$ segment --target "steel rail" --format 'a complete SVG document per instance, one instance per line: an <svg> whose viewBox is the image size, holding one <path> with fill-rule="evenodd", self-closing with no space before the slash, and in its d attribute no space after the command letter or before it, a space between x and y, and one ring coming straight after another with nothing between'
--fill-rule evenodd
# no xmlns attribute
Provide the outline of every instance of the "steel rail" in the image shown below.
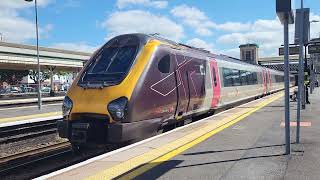
<svg viewBox="0 0 320 180"><path fill-rule="evenodd" d="M13 172L16 169L25 166L47 159L64 154L73 152L72 151L70 142L63 142L55 144L54 144L36 149L7 156L3 157L0 158L0 174L5 175L9 173L9 172Z"/></svg>
<svg viewBox="0 0 320 180"><path fill-rule="evenodd" d="M54 120L43 121L31 123L9 126L1 127L0 130L0 144L5 144L20 141L37 137L52 134L57 133L57 124L56 124L58 119L52 119Z"/></svg>

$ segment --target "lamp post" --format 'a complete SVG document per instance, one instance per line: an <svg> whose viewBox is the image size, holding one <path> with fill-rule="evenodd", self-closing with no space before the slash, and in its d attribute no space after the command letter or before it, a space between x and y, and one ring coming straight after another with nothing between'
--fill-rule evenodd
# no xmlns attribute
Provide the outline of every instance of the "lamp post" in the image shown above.
<svg viewBox="0 0 320 180"><path fill-rule="evenodd" d="M303 108L304 107L304 103L302 103L302 96L304 92L303 75L304 72L303 67L303 45L304 47L303 40L303 36L304 32L303 31L305 30L302 22L303 22L304 17L303 16L303 0L301 0L301 15L300 24L299 47L299 57L298 84L297 104L297 118L296 137L296 143L300 143L300 134L301 108L301 104ZM305 99L303 97L303 102L304 100Z"/></svg>
<svg viewBox="0 0 320 180"><path fill-rule="evenodd" d="M42 107L41 94L41 89L40 72L40 66L39 49L39 40L38 23L38 17L37 4L37 0L34 0L35 3L34 5L35 11L36 28L36 44L37 58L38 74L37 73L38 85L38 108L40 111ZM32 2L33 0L24 0L27 2Z"/></svg>

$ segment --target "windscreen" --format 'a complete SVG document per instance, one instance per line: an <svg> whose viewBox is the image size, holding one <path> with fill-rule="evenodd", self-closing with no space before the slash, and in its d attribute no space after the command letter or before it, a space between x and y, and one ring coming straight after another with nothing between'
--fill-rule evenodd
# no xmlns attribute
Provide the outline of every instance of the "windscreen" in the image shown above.
<svg viewBox="0 0 320 180"><path fill-rule="evenodd" d="M130 69L138 53L140 45L138 37L134 36L120 36L111 40L103 47L99 51L91 60L90 63L85 70L82 78L80 83L91 84L105 84L103 85L111 84L115 84L119 83L123 80Z"/></svg>

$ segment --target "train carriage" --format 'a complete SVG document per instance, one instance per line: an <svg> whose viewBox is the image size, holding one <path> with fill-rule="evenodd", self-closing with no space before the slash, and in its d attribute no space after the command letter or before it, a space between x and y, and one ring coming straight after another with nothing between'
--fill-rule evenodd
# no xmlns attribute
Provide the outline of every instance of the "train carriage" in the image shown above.
<svg viewBox="0 0 320 180"><path fill-rule="evenodd" d="M79 145L95 143L118 143L127 142L149 136L164 128L174 125L199 114L204 114L224 106L253 97L259 97L283 89L283 73L281 72L245 63L223 55L216 55L206 51L153 36L142 34L126 34L113 38L94 54L79 74L69 90L63 104L63 120L58 122L59 135L69 139L71 143Z"/></svg>

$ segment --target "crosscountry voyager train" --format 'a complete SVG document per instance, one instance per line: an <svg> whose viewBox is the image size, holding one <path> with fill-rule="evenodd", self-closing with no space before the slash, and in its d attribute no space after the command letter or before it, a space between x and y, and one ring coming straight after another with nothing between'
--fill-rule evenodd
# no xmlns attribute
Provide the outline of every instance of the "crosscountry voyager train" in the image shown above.
<svg viewBox="0 0 320 180"><path fill-rule="evenodd" d="M103 47L96 51L74 81L65 98L62 106L64 119L58 122L58 130L61 137L68 138L73 145L80 145L128 142L154 134L160 129L180 123L187 119L210 112L218 108L250 98L260 97L283 89L284 73L255 65L245 63L223 55L216 55L204 50L177 43L151 35L139 34L124 34L116 37L107 42Z"/></svg>

